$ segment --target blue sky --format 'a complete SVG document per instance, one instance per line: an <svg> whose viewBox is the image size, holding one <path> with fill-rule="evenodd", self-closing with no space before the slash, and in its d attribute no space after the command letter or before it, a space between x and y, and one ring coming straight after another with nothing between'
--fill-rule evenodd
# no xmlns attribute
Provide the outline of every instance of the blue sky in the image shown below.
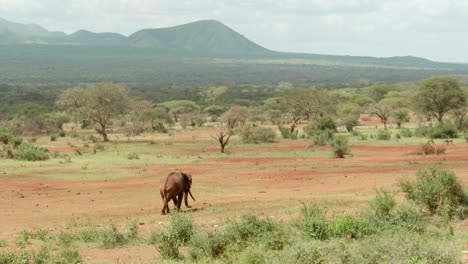
<svg viewBox="0 0 468 264"><path fill-rule="evenodd" d="M0 17L17 22L39 24L50 30L58 30L70 33L80 29L86 29L97 32L116 32L127 35L143 28L155 28L172 26L202 19L215 19L220 21L261 45L274 50L324 54L363 55L382 57L413 55L439 61L468 62L468 0L285 0L279 1L269 0L97 0L0 0Z"/></svg>

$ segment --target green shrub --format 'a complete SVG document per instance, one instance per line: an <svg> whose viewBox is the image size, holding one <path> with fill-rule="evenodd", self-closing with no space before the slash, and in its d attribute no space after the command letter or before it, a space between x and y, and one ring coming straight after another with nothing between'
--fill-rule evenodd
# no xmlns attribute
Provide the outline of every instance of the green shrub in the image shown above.
<svg viewBox="0 0 468 264"><path fill-rule="evenodd" d="M174 233L161 231L159 230L153 232L150 237L149 243L155 245L155 246L163 258L176 259L182 258L179 251L179 248L181 245L180 241L178 241Z"/></svg>
<svg viewBox="0 0 468 264"><path fill-rule="evenodd" d="M332 150L334 157L339 158L345 158L345 155L350 155L351 153L348 145L348 141L347 137L343 136L336 136L331 142Z"/></svg>
<svg viewBox="0 0 468 264"><path fill-rule="evenodd" d="M425 231L426 223L424 223L425 216L423 212L418 208L409 205L403 204L395 207L391 220L391 224L396 227L405 230L409 230L409 231L421 233L421 232Z"/></svg>
<svg viewBox="0 0 468 264"><path fill-rule="evenodd" d="M280 260L278 263L303 264L318 264L327 263L325 253L323 248L319 247L316 243L310 242L299 242L292 245L280 255Z"/></svg>
<svg viewBox="0 0 468 264"><path fill-rule="evenodd" d="M135 221L130 221L126 223L125 229L123 233L126 240L135 239L138 237L139 230L139 226L137 222Z"/></svg>
<svg viewBox="0 0 468 264"><path fill-rule="evenodd" d="M139 155L136 153L130 153L127 155L127 159L132 160L136 159L140 159Z"/></svg>
<svg viewBox="0 0 468 264"><path fill-rule="evenodd" d="M376 137L379 140L390 140L391 138L391 132L390 132L386 130L379 130Z"/></svg>
<svg viewBox="0 0 468 264"><path fill-rule="evenodd" d="M69 249L65 249L61 251L57 261L51 263L70 264L74 264L83 263L82 257L80 256L78 251Z"/></svg>
<svg viewBox="0 0 468 264"><path fill-rule="evenodd" d="M56 135L51 135L50 137L50 141L56 141L57 137Z"/></svg>
<svg viewBox="0 0 468 264"><path fill-rule="evenodd" d="M410 129L406 128L402 128L400 131L401 136L405 138L411 138L413 135L412 131Z"/></svg>
<svg viewBox="0 0 468 264"><path fill-rule="evenodd" d="M217 230L212 231L204 232L199 232L194 235L191 242L191 246L189 251L190 257L194 260L198 260L204 257L211 257L215 258L220 256L225 252L226 248L231 242L230 238L225 232Z"/></svg>
<svg viewBox="0 0 468 264"><path fill-rule="evenodd" d="M75 240L75 236L73 234L66 232L61 232L57 237L57 243L63 247L65 248L69 248L74 241Z"/></svg>
<svg viewBox="0 0 468 264"><path fill-rule="evenodd" d="M359 136L361 140L367 140L368 139L368 135L367 134L359 133Z"/></svg>
<svg viewBox="0 0 468 264"><path fill-rule="evenodd" d="M301 230L304 237L309 238L321 240L325 240L330 238L332 234L331 231L330 224L325 218L325 208L314 205L306 205L304 204L302 208L301 213L303 220L301 224Z"/></svg>
<svg viewBox="0 0 468 264"><path fill-rule="evenodd" d="M47 148L41 147L37 147L33 145L29 144L23 144L18 147L15 157L20 160L33 161L41 161L48 160L49 158L49 152Z"/></svg>
<svg viewBox="0 0 468 264"><path fill-rule="evenodd" d="M327 130L323 131L316 131L318 132L312 135L312 139L315 145L323 146L327 144L330 140L332 140L334 136L334 132L331 130Z"/></svg>
<svg viewBox="0 0 468 264"><path fill-rule="evenodd" d="M105 150L105 149L104 145L102 145L98 143L96 143L94 147L95 150L100 150L101 151Z"/></svg>
<svg viewBox="0 0 468 264"><path fill-rule="evenodd" d="M7 145L3 146L2 147L0 151L0 158L5 159L14 159L15 157L15 153L11 146L5 146Z"/></svg>
<svg viewBox="0 0 468 264"><path fill-rule="evenodd" d="M262 127L258 127L246 126L241 132L241 136L244 142L247 143L252 143L256 144L263 143L270 143L274 142L276 138L276 134L274 130L270 128Z"/></svg>
<svg viewBox="0 0 468 264"><path fill-rule="evenodd" d="M100 234L99 230L91 229L84 229L86 230L81 230L76 233L76 239L82 242L87 243L91 243L98 242L100 238Z"/></svg>
<svg viewBox="0 0 468 264"><path fill-rule="evenodd" d="M459 247L455 246L453 242L450 242L443 238L436 238L420 235L416 233L400 232L392 231L368 237L364 239L356 241L345 246L344 250L338 253L346 258L346 263L360 263L364 264L383 263L418 263L437 264L441 263L454 264L459 263Z"/></svg>
<svg viewBox="0 0 468 264"><path fill-rule="evenodd" d="M271 232L277 230L278 226L272 219L261 219L256 216L252 214L248 214L242 216L240 220L231 224L226 230L227 234L232 238L239 242L245 242L249 240L249 239L262 237L269 234Z"/></svg>
<svg viewBox="0 0 468 264"><path fill-rule="evenodd" d="M414 134L418 137L424 137L436 139L440 139L449 137L450 138L457 138L458 136L458 131L454 125L452 124L439 124L433 127L431 123L429 126L425 126L419 127L416 129Z"/></svg>
<svg viewBox="0 0 468 264"><path fill-rule="evenodd" d="M348 132L353 132L354 127L359 125L359 118L356 116L352 116L345 118L344 123L344 124Z"/></svg>
<svg viewBox="0 0 468 264"><path fill-rule="evenodd" d="M310 120L306 126L304 127L304 131L307 135L312 136L318 132L319 131L324 131L329 130L333 132L336 132L336 124L333 119L329 116L323 116L325 117L320 117L316 119Z"/></svg>
<svg viewBox="0 0 468 264"><path fill-rule="evenodd" d="M338 237L349 238L361 238L374 232L371 228L368 220L366 219L356 218L349 215L344 215L336 218L334 222L333 230L333 234Z"/></svg>
<svg viewBox="0 0 468 264"><path fill-rule="evenodd" d="M457 138L458 136L458 131L455 125L451 124L438 124L437 126L433 127L430 133L430 138L448 138L446 137L453 138Z"/></svg>
<svg viewBox="0 0 468 264"><path fill-rule="evenodd" d="M13 137L11 140L13 144L14 149L15 148L18 148L23 142L23 138L19 137Z"/></svg>
<svg viewBox="0 0 468 264"><path fill-rule="evenodd" d="M13 136L11 132L11 131L6 130L2 129L0 129L0 142L1 142L6 145L9 144L9 143L10 140Z"/></svg>
<svg viewBox="0 0 468 264"><path fill-rule="evenodd" d="M177 213L170 216L170 225L168 230L164 231L158 230L152 233L150 238L149 243L155 245L161 255L165 258L180 258L180 254L178 248L181 246L187 245L188 242L192 237L195 231L194 223L192 218L188 215L180 213Z"/></svg>
<svg viewBox="0 0 468 264"><path fill-rule="evenodd" d="M99 138L93 135L89 135L91 136L88 136L88 140L93 143L97 143L101 140Z"/></svg>
<svg viewBox="0 0 468 264"><path fill-rule="evenodd" d="M298 137L298 130L296 130L293 132L291 132L289 128L285 127L279 126L279 130L281 134L282 138L287 139L291 139L296 140Z"/></svg>
<svg viewBox="0 0 468 264"><path fill-rule="evenodd" d="M432 214L447 215L445 216L451 217L457 215L463 218L468 213L468 196L463 190L461 185L456 175L451 171L434 166L427 169L419 170L417 173L417 179L413 181L406 178L400 179L400 186L403 192L405 192L408 199L414 201L419 204L425 206L428 211Z"/></svg>
<svg viewBox="0 0 468 264"><path fill-rule="evenodd" d="M66 135L65 131L61 130L58 131L58 136L61 137L65 137Z"/></svg>
<svg viewBox="0 0 468 264"><path fill-rule="evenodd" d="M99 245L104 248L114 248L118 246L123 245L126 241L125 236L121 233L118 230L115 224L110 224L107 229L108 230L103 230L100 232L99 241Z"/></svg>
<svg viewBox="0 0 468 264"><path fill-rule="evenodd" d="M377 195L376 196L370 203L370 205L373 210L375 215L381 217L389 217L391 212L395 207L396 205L396 201L394 197L386 191L384 190L380 190L382 191L377 191Z"/></svg>

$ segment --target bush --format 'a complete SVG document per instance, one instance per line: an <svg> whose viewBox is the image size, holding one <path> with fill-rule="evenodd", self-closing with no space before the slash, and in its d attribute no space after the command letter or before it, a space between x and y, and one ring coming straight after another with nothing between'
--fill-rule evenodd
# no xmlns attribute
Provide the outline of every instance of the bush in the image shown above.
<svg viewBox="0 0 468 264"><path fill-rule="evenodd" d="M429 264L450 263L454 264L459 263L458 247L443 238L436 238L420 235L415 233L388 231L388 232L368 237L345 246L345 249L340 252L343 263L360 263L364 264L379 263L425 263Z"/></svg>
<svg viewBox="0 0 468 264"><path fill-rule="evenodd" d="M379 130L376 137L379 140L390 140L391 138L391 132L390 132L386 130Z"/></svg>
<svg viewBox="0 0 468 264"><path fill-rule="evenodd" d="M304 132L310 136L311 136L317 132L315 131L321 131L330 130L334 132L336 131L336 124L334 120L329 116L325 116L309 121L309 122L304 128Z"/></svg>
<svg viewBox="0 0 468 264"><path fill-rule="evenodd" d="M345 155L350 155L350 149L349 151L348 141L347 137L343 136L338 136L334 138L331 143L333 155L337 158L345 158Z"/></svg>
<svg viewBox="0 0 468 264"><path fill-rule="evenodd" d="M96 143L94 147L94 150L98 150L102 151L105 150L105 149L104 145L98 144L100 143Z"/></svg>
<svg viewBox="0 0 468 264"><path fill-rule="evenodd" d="M201 258L206 256L215 258L221 256L225 251L227 246L231 243L230 238L225 232L214 230L215 231L201 232L197 233L193 238L191 243L191 247L189 253L193 260L198 260Z"/></svg>
<svg viewBox="0 0 468 264"><path fill-rule="evenodd" d="M416 129L414 134L418 137L425 137L435 139L448 138L446 137L453 138L457 138L458 136L458 131L454 125L452 124L439 124L435 126L431 126L433 125L419 127Z"/></svg>
<svg viewBox="0 0 468 264"><path fill-rule="evenodd" d="M444 154L446 151L446 147L442 145L437 146L434 144L427 143L422 145L419 147L419 151L418 149L415 154L418 155L431 155L435 154L437 155Z"/></svg>
<svg viewBox="0 0 468 264"><path fill-rule="evenodd" d="M252 143L256 144L263 143L271 143L275 141L276 135L275 131L273 129L264 127L256 127L246 126L241 132L241 136L244 142L247 143Z"/></svg>
<svg viewBox="0 0 468 264"><path fill-rule="evenodd" d="M50 141L56 141L57 137L56 135L51 135L50 137Z"/></svg>
<svg viewBox="0 0 468 264"><path fill-rule="evenodd" d="M10 131L2 129L0 129L0 140L2 143L6 145L9 144L10 139L13 137L12 133Z"/></svg>
<svg viewBox="0 0 468 264"><path fill-rule="evenodd" d="M112 224L108 226L107 230L104 230L99 233L99 245L104 248L115 248L116 246L123 245L125 242L125 236L119 232L115 224Z"/></svg>
<svg viewBox="0 0 468 264"><path fill-rule="evenodd" d="M365 236L374 232L371 228L368 220L364 219L356 218L349 215L343 215L335 219L333 229L334 235L338 237L348 238L361 238Z"/></svg>
<svg viewBox="0 0 468 264"><path fill-rule="evenodd" d="M127 156L128 159L131 160L135 160L140 159L139 155L136 153L129 153Z"/></svg>
<svg viewBox="0 0 468 264"><path fill-rule="evenodd" d="M59 130L58 135L60 137L65 137L66 134L65 131L61 130Z"/></svg>
<svg viewBox="0 0 468 264"><path fill-rule="evenodd" d="M411 138L413 135L412 131L410 129L406 128L402 128L400 131L400 135L405 138Z"/></svg>
<svg viewBox="0 0 468 264"><path fill-rule="evenodd" d="M13 149L9 146L2 146L2 148L0 150L0 158L5 159L14 159L15 157L15 153Z"/></svg>
<svg viewBox="0 0 468 264"><path fill-rule="evenodd" d="M99 138L95 137L94 135L90 135L88 138L88 140L92 142L93 143L98 143L100 141Z"/></svg>
<svg viewBox="0 0 468 264"><path fill-rule="evenodd" d="M334 132L331 130L327 130L323 131L317 131L317 133L312 136L312 139L314 144L319 146L323 146L327 144L330 140L332 140L334 136Z"/></svg>
<svg viewBox="0 0 468 264"><path fill-rule="evenodd" d="M325 212L324 208L315 205L309 206L311 205L303 205L301 213L303 220L301 226L301 230L304 237L313 239L324 240L329 239L332 235L330 224L325 218Z"/></svg>
<svg viewBox="0 0 468 264"><path fill-rule="evenodd" d="M195 231L194 223L191 217L187 215L180 213L175 214L171 215L170 222L170 228L166 231L160 231L160 230L153 232L150 238L150 243L156 246L161 255L165 258L180 258L180 254L178 248L187 244L187 243L192 237Z"/></svg>
<svg viewBox="0 0 468 264"><path fill-rule="evenodd" d="M414 181L404 178L400 180L400 186L403 192L405 192L408 199L414 201L419 204L424 206L431 214L435 214L444 215L450 217L457 215L462 218L465 217L468 210L468 196L463 190L461 185L456 175L451 171L433 166L427 169L419 170L417 173L417 179Z"/></svg>
<svg viewBox="0 0 468 264"><path fill-rule="evenodd" d="M370 203L370 205L373 210L375 215L379 217L389 217L392 210L395 208L396 204L395 198L385 190L380 190L382 191L378 191L376 196Z"/></svg>
<svg viewBox="0 0 468 264"><path fill-rule="evenodd" d="M18 147L15 157L20 160L33 161L41 161L48 160L49 158L49 152L47 148L41 147L37 147L33 145L29 144L23 144Z"/></svg>
<svg viewBox="0 0 468 264"><path fill-rule="evenodd" d="M269 219L261 219L254 215L248 214L242 216L240 220L231 224L226 231L229 236L238 242L245 242L250 239L262 237L269 234L274 231L277 230L278 226L273 220Z"/></svg>
<svg viewBox="0 0 468 264"><path fill-rule="evenodd" d="M295 131L291 133L290 129L286 127L283 127L279 126L279 130L281 134L282 138L287 139L291 139L296 140L298 137L298 130L295 130Z"/></svg>

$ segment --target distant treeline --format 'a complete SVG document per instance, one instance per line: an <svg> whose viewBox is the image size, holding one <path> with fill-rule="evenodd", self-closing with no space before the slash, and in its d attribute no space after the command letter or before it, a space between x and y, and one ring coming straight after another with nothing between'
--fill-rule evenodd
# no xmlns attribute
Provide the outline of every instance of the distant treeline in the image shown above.
<svg viewBox="0 0 468 264"><path fill-rule="evenodd" d="M275 85L281 82L288 82L297 86L316 85L335 87L361 86L379 82L391 83L418 80L437 75L468 75L468 67L459 67L454 64L450 68L432 62L425 65L420 62L417 66L401 65L375 63L376 59L372 60L352 60L345 57L315 57L311 56L303 59L290 57L280 58L220 59L189 56L182 57L178 54L169 54L153 49L137 49L117 47L20 45L18 46L0 46L0 83L40 86L49 85L69 86L106 81L124 83L130 86L202 86L226 83L233 85Z"/></svg>

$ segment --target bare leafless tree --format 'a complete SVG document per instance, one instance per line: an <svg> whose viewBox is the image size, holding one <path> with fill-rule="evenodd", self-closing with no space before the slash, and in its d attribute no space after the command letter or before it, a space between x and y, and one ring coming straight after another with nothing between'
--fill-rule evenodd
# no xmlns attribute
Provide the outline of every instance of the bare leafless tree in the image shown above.
<svg viewBox="0 0 468 264"><path fill-rule="evenodd" d="M231 133L227 133L224 131L220 131L220 132L215 135L216 136L211 136L212 138L218 142L219 142L221 151L221 153L225 153L225 147L227 146L232 135Z"/></svg>

